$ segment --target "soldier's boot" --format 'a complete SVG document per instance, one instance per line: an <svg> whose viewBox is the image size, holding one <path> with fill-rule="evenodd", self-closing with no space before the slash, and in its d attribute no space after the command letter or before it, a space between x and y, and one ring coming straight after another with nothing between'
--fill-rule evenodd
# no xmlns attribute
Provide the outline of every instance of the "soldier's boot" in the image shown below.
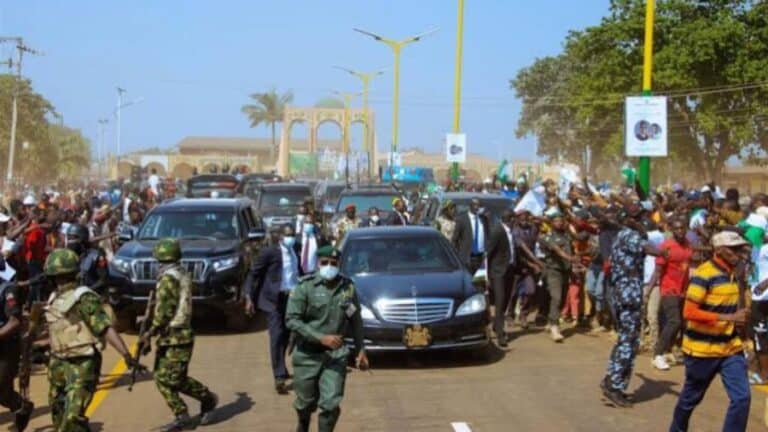
<svg viewBox="0 0 768 432"><path fill-rule="evenodd" d="M177 432L187 430L193 430L196 426L190 417L188 413L182 413L184 414L177 415L174 420L170 423L162 427L161 430L163 432Z"/></svg>
<svg viewBox="0 0 768 432"><path fill-rule="evenodd" d="M201 401L201 406L200 417L201 415L200 425L206 425L210 424L213 420L212 413L218 405L219 400L218 396L214 393L209 391L207 397Z"/></svg>
<svg viewBox="0 0 768 432"><path fill-rule="evenodd" d="M14 414L14 424L16 428L19 432L23 432L26 428L28 424L34 409L34 404L30 401L23 401L22 407L17 410Z"/></svg>
<svg viewBox="0 0 768 432"><path fill-rule="evenodd" d="M318 432L331 432L333 431L338 420L340 415L340 407L335 409L326 411L320 411L318 418Z"/></svg>
<svg viewBox="0 0 768 432"><path fill-rule="evenodd" d="M297 411L298 422L296 432L309 432L309 430L311 419L311 412L307 412Z"/></svg>

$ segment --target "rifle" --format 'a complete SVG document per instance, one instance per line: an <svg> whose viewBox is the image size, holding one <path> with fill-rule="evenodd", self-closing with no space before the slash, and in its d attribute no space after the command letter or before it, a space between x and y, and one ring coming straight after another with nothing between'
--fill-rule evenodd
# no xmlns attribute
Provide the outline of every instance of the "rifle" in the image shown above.
<svg viewBox="0 0 768 432"><path fill-rule="evenodd" d="M40 330L41 318L43 314L45 303L39 302L34 302L31 306L29 315L26 321L26 331L22 332L21 345L21 351L18 376L19 384L19 392L23 399L29 401L29 389L31 372L32 354L34 343ZM16 287L25 287L38 282L46 277L40 276L28 281L16 282Z"/></svg>
<svg viewBox="0 0 768 432"><path fill-rule="evenodd" d="M150 291L146 307L144 316L140 324L138 337L139 339L134 353L133 354L134 365L139 365L139 361L141 356L149 353L151 342L151 340L145 338L146 333L147 333L153 310L155 295L155 291L154 289ZM136 381L137 374L144 368L138 367L131 367L131 374L128 387L128 391L132 391L132 388Z"/></svg>

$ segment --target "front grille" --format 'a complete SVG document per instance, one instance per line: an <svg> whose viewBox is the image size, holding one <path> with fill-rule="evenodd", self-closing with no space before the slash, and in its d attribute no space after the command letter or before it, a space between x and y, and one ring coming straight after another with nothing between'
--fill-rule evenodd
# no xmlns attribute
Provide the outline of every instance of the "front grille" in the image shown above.
<svg viewBox="0 0 768 432"><path fill-rule="evenodd" d="M133 263L133 279L139 281L156 281L159 267L159 263L154 260L138 260ZM181 264L183 267L189 274L193 282L204 282L208 265L207 261L203 260L182 260Z"/></svg>
<svg viewBox="0 0 768 432"><path fill-rule="evenodd" d="M394 323L411 324L422 324L435 322L450 318L453 308L453 300L445 298L416 298L413 299L380 300L376 302L375 307L383 320Z"/></svg>

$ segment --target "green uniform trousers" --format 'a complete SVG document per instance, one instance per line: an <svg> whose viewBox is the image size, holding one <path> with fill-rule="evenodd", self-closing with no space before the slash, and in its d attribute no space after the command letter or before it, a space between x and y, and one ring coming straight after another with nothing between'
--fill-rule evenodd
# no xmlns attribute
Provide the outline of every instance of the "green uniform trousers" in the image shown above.
<svg viewBox="0 0 768 432"><path fill-rule="evenodd" d="M547 292L549 295L549 306L547 318L550 325L558 325L559 323L562 299L567 288L569 277L569 272L550 268L545 268L543 274Z"/></svg>
<svg viewBox="0 0 768 432"><path fill-rule="evenodd" d="M97 386L101 367L101 354L91 356L66 359L51 358L48 369L49 391L49 404L51 409L54 432L86 432L90 431L85 413L91 401Z"/></svg>
<svg viewBox="0 0 768 432"><path fill-rule="evenodd" d="M294 377L293 384L296 397L294 407L299 415L300 425L308 425L311 414L319 407L321 411L319 415L319 432L329 432L333 430L340 415L340 404L343 398L347 368L347 356L332 355L328 352L308 353L298 348L292 354Z"/></svg>
<svg viewBox="0 0 768 432"><path fill-rule="evenodd" d="M154 379L156 386L175 416L188 412L187 406L179 394L181 393L200 401L208 397L211 393L206 386L188 375L188 367L191 360L193 349L193 343L175 346L161 346L157 348L154 371Z"/></svg>

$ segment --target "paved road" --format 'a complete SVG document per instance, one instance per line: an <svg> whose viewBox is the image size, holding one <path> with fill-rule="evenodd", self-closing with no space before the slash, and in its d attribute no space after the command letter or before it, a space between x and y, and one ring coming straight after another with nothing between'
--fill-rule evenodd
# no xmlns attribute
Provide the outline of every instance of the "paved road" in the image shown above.
<svg viewBox="0 0 768 432"><path fill-rule="evenodd" d="M422 355L372 357L373 373L352 372L349 379L339 431L585 431L665 431L683 378L682 366L665 373L653 371L646 356L640 357L630 390L635 392L637 403L633 409L615 409L602 403L598 388L611 342L607 335L572 334L562 345L554 345L542 332L533 330L524 334L516 333L508 351L497 353L491 364L482 364L466 356ZM278 396L272 390L266 334L263 330L243 335L206 333L198 337L191 374L208 384L220 394L222 407L217 413L219 423L197 430L218 431L292 431L295 424L291 396ZM109 375L114 365L121 369L114 352L107 350L103 370L105 382L116 382L116 387L99 393L91 407L94 431L150 431L167 422L171 415L150 380L142 381L129 393L123 380ZM728 402L720 381L714 383L705 400L694 415L690 431L719 431ZM33 391L38 408L29 431L50 431L45 392L47 388L42 371L33 378ZM762 422L765 406L765 393L754 392L749 431L766 430ZM8 425L9 415L0 412L0 425Z"/></svg>

